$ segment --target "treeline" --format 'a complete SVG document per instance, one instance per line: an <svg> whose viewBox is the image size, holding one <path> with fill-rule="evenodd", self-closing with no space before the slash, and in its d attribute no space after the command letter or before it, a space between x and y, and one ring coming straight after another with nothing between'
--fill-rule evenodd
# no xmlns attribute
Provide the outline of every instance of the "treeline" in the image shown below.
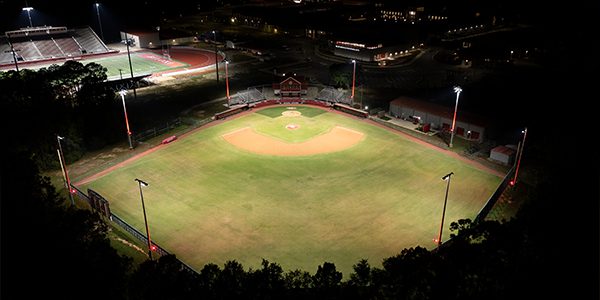
<svg viewBox="0 0 600 300"><path fill-rule="evenodd" d="M2 121L2 139L14 147L28 151L41 169L58 168L59 164L56 154L57 141L56 135L67 136L63 144L66 161L74 161L87 151L98 149L124 139L125 132L121 102L115 96L115 92L105 82L107 77L105 68L95 62L84 65L75 61L68 61L62 65L55 65L35 71L27 69L16 71L0 72L0 109Z"/></svg>

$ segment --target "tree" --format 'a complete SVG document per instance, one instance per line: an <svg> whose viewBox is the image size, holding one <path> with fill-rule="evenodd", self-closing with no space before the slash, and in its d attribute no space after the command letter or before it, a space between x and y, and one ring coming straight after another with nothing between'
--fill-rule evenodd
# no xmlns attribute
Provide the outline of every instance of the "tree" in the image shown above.
<svg viewBox="0 0 600 300"><path fill-rule="evenodd" d="M329 69L332 83L337 87L347 88L351 86L352 82L353 68L352 64L332 64Z"/></svg>
<svg viewBox="0 0 600 300"><path fill-rule="evenodd" d="M248 276L246 282L246 289L249 295L246 295L256 299L278 299L282 297L285 286L285 283L283 277L283 270L280 265L273 263L269 263L267 260L263 259L261 264L261 268L257 270L248 272Z"/></svg>
<svg viewBox="0 0 600 300"><path fill-rule="evenodd" d="M326 262L322 265L318 266L317 271L313 277L313 284L314 288L311 292L311 294L317 297L322 298L334 299L340 297L340 284L342 277L342 273L337 271L335 265L329 262Z"/></svg>
<svg viewBox="0 0 600 300"><path fill-rule="evenodd" d="M130 287L130 299L191 299L199 293L198 277L193 273L184 268L180 261L176 259L175 255L168 255L160 257L158 260L148 260L141 264L137 270L132 275Z"/></svg>
<svg viewBox="0 0 600 300"><path fill-rule="evenodd" d="M369 287L372 283L372 274L370 265L366 259L361 259L358 263L353 266L354 274L353 272L350 276L349 284L354 286L363 287Z"/></svg>

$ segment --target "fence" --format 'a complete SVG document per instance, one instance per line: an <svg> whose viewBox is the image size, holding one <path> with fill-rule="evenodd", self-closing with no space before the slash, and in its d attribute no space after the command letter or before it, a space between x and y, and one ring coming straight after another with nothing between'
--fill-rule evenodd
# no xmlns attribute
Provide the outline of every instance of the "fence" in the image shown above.
<svg viewBox="0 0 600 300"><path fill-rule="evenodd" d="M480 211L475 218L474 223L478 223L484 220L505 190L513 176L515 168L514 165L506 175L496 190L490 197L484 206Z"/></svg>
<svg viewBox="0 0 600 300"><path fill-rule="evenodd" d="M141 241L145 244L148 244L148 240L146 236L130 225L122 219L115 214L108 210L110 214L109 219L115 224L119 226L132 235L132 236ZM76 191L75 194L81 199L86 201L92 207L94 211L98 211L102 214L104 213L102 210L102 206L96 206L96 203L91 199L95 198L99 198L106 201L108 207L108 201L98 193L88 189L91 195L87 195L80 190L76 187L72 185L72 188ZM154 242L151 243L156 247L155 252L162 256L171 254L159 245ZM199 274L198 272L183 262L179 260L182 268L192 273Z"/></svg>
<svg viewBox="0 0 600 300"><path fill-rule="evenodd" d="M142 141L150 139L164 133L181 125L181 119L177 118L173 120L168 122L162 126L152 128L141 132L136 134L134 134L133 139L136 141Z"/></svg>

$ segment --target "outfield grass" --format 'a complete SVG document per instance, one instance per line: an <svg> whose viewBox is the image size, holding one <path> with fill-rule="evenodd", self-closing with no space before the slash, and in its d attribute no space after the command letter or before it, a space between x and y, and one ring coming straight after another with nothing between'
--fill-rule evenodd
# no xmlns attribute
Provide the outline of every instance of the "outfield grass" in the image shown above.
<svg viewBox="0 0 600 300"><path fill-rule="evenodd" d="M452 221L462 218L474 218L499 183L500 178L475 168L470 164L363 121L313 108L301 108L309 117L294 117L298 122L313 123L312 134L318 134L338 125L365 133L365 140L349 149L333 153L296 157L266 156L240 150L224 140L221 135L249 126L262 133L272 128L270 135L288 141L298 141L291 133L305 136L301 128L293 131L280 129L289 122L283 117L275 117L282 107L274 107L198 131L89 183L81 188L91 187L109 200L112 211L141 231L145 232L138 185L133 178L143 179L151 185L143 190L147 216L153 240L198 270L210 262L222 265L227 260L236 259L246 267L258 268L262 258L281 264L285 270L300 268L312 273L325 261L334 262L348 279L353 264L366 257L372 265L381 266L382 259L399 253L403 248L418 246L433 248L439 229L446 185L440 178L451 171L455 173L451 184L446 213L445 229ZM444 232L444 241L450 236L447 228Z"/></svg>

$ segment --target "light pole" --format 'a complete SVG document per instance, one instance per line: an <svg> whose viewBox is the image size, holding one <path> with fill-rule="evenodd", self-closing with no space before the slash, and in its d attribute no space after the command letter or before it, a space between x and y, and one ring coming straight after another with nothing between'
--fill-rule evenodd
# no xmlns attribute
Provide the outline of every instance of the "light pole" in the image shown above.
<svg viewBox="0 0 600 300"><path fill-rule="evenodd" d="M61 143L60 141L64 139L65 138L58 135L57 134L58 150L58 154L59 160L63 174L63 178L70 198L71 204L73 207L75 204L74 199L72 193L73 195L73 192L67 170Z"/></svg>
<svg viewBox="0 0 600 300"><path fill-rule="evenodd" d="M453 119L451 130L451 137L449 145L450 148L453 147L453 140L455 132L455 127L457 111L459 96L462 91L462 90L460 87L456 86L455 88L454 86L454 91L456 94L456 100Z"/></svg>
<svg viewBox="0 0 600 300"><path fill-rule="evenodd" d="M30 15L30 11L34 9L31 7L25 7L21 9L24 11L26 11L28 16L30 27L33 27L32 22L31 16Z"/></svg>
<svg viewBox="0 0 600 300"><path fill-rule="evenodd" d="M146 214L144 201L142 189L142 186L148 186L149 184L137 178L133 179L138 182L140 194L142 205L145 225L147 237L148 253L150 260L152 260L152 251L156 249L155 248L152 244L150 235L149 230Z"/></svg>
<svg viewBox="0 0 600 300"><path fill-rule="evenodd" d="M6 53L11 53L13 58L16 71L19 72L18 64L17 60L16 51L20 51L20 49L14 49L13 44L9 41L10 46L10 50L6 51L3 52Z"/></svg>
<svg viewBox="0 0 600 300"><path fill-rule="evenodd" d="M230 96L229 91L228 68L229 61L225 60L225 66L226 84L226 94L228 102L229 105Z"/></svg>
<svg viewBox="0 0 600 300"><path fill-rule="evenodd" d="M516 184L517 180L518 173L520 165L522 155L526 137L527 135L527 128L526 128L522 131L523 135L523 140L520 144L520 148L519 146L520 151L518 151L518 157L517 164L514 177L512 181L510 181L510 185L513 186Z"/></svg>
<svg viewBox="0 0 600 300"><path fill-rule="evenodd" d="M137 100L137 96L136 92L135 83L133 82L134 78L134 74L133 72L131 59L130 55L129 42L128 35L129 34L125 33L125 38L127 51L129 64L131 77L133 85L134 97L135 100Z"/></svg>
<svg viewBox="0 0 600 300"><path fill-rule="evenodd" d="M352 86L351 99L354 99L355 89L355 78L356 64L356 60L353 59L352 61L353 65L353 69Z"/></svg>
<svg viewBox="0 0 600 300"><path fill-rule="evenodd" d="M125 100L126 90L123 90L119 91L120 96L121 95L124 112L125 119L127 132L128 139L130 151L131 150L133 149L132 138L132 133L130 130L129 124L128 121L128 117L126 109Z"/></svg>
<svg viewBox="0 0 600 300"><path fill-rule="evenodd" d="M451 172L441 178L446 181L447 181L447 186L446 190L444 203L442 217L439 234L437 241L438 245L438 247L441 246L442 242L442 234L444 221L446 208L450 183L451 179L451 176L455 173Z"/></svg>
<svg viewBox="0 0 600 300"><path fill-rule="evenodd" d="M99 11L99 5L100 5L99 3L95 3L95 4L97 15L98 20L100 29L101 37L104 42L104 38L102 25L100 16Z"/></svg>
<svg viewBox="0 0 600 300"><path fill-rule="evenodd" d="M216 41L216 32L214 29L212 32L214 37L215 57L216 76L216 80L218 84L219 81L218 62L217 44Z"/></svg>
<svg viewBox="0 0 600 300"><path fill-rule="evenodd" d="M158 34L158 38L160 43L161 51L161 55L165 56L165 52L163 47L163 43L160 37L160 26L158 26L156 27Z"/></svg>

